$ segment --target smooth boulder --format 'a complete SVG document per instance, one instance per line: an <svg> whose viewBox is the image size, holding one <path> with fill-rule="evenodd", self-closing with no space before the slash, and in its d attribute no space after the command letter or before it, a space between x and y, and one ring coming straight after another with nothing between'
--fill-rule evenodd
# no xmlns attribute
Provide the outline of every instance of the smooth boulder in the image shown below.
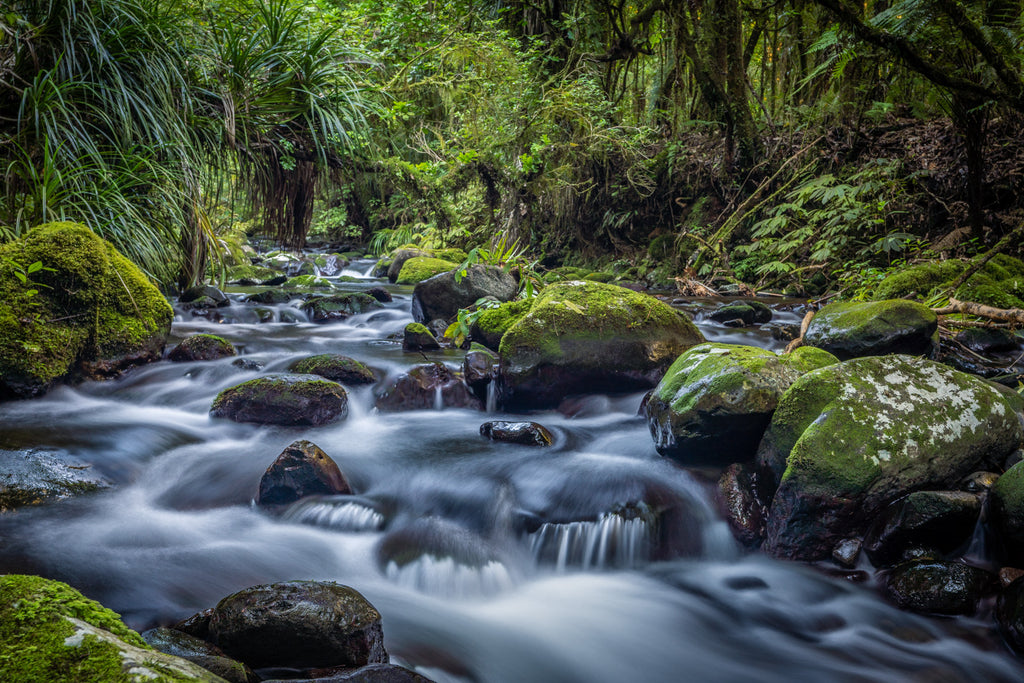
<svg viewBox="0 0 1024 683"><path fill-rule="evenodd" d="M967 474L996 466L1021 444L1021 425L1000 392L985 381L932 362L907 356L894 355L858 359L821 368L803 376L783 395L757 453L762 500L770 502L765 549L772 556L806 560L824 559L839 541L862 533L884 506L911 491L953 489Z"/></svg>
<svg viewBox="0 0 1024 683"><path fill-rule="evenodd" d="M782 356L761 348L714 343L704 343L691 348L676 359L645 403L643 408L657 451L684 464L712 464L723 465L751 460L782 395L802 374L838 362L834 356L819 349L803 347Z"/></svg>
<svg viewBox="0 0 1024 683"><path fill-rule="evenodd" d="M427 409L439 409L447 407L481 410L484 406L464 381L461 373L453 370L442 363L431 363L416 366L392 380L376 397L375 404L379 411L390 412Z"/></svg>
<svg viewBox="0 0 1024 683"><path fill-rule="evenodd" d="M883 592L888 599L903 609L919 613L949 615L970 614L976 612L981 599L992 592L995 584L994 576L980 568L956 562L924 559L909 562L898 566L887 576Z"/></svg>
<svg viewBox="0 0 1024 683"><path fill-rule="evenodd" d="M318 297L307 300L300 305L300 309L306 313L311 322L319 323L346 319L354 315L381 308L382 304L375 298L369 295L357 292L348 294Z"/></svg>
<svg viewBox="0 0 1024 683"><path fill-rule="evenodd" d="M210 413L214 417L224 417L235 421L288 426L318 426L347 417L347 394L342 386L315 375L266 375L223 390L214 400Z"/></svg>
<svg viewBox="0 0 1024 683"><path fill-rule="evenodd" d="M93 470L91 465L72 455L53 450L26 449L22 450L0 450L0 512L5 512L29 505L44 503L90 493L111 487L111 482Z"/></svg>
<svg viewBox="0 0 1024 683"><path fill-rule="evenodd" d="M846 302L829 304L821 309L811 320L804 337L804 344L826 350L842 360L860 357L892 354L929 355L937 345L937 315L926 306L915 302L898 299L872 302Z"/></svg>
<svg viewBox="0 0 1024 683"><path fill-rule="evenodd" d="M309 495L326 495L351 494L352 490L346 478L334 460L315 444L307 440L297 440L288 446L268 468L260 480L258 494L256 500L257 504L264 506L286 505Z"/></svg>
<svg viewBox="0 0 1024 683"><path fill-rule="evenodd" d="M555 407L570 394L637 391L653 387L676 358L689 348L705 340L687 316L653 297L612 285L591 282L571 281L547 286L539 295L528 313L510 327L501 339L500 394L502 405L511 409Z"/></svg>
<svg viewBox="0 0 1024 683"><path fill-rule="evenodd" d="M531 446L550 446L554 440L552 435L548 429L536 422L489 421L480 426L480 434L486 438L495 441Z"/></svg>
<svg viewBox="0 0 1024 683"><path fill-rule="evenodd" d="M301 359L290 366L291 371L301 374L313 374L335 382L354 385L371 384L376 381L375 375L371 369L361 362L346 356L338 354L319 354Z"/></svg>
<svg viewBox="0 0 1024 683"><path fill-rule="evenodd" d="M209 361L237 355L235 348L230 342L216 335L206 334L196 334L182 340L168 355L168 359L174 362Z"/></svg>
<svg viewBox="0 0 1024 683"><path fill-rule="evenodd" d="M499 267L480 265L474 265L466 270L465 274L461 275L455 270L443 272L418 282L413 290L412 313L415 322L426 323L436 319L448 320L456 316L460 309L470 307L480 299L486 297L492 297L501 302L508 302L515 298L518 290L518 284L513 276Z"/></svg>

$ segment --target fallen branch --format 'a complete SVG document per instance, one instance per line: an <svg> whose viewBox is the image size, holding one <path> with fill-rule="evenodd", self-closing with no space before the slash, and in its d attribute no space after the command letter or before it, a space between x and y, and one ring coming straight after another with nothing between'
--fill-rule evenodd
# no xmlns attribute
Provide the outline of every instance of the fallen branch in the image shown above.
<svg viewBox="0 0 1024 683"><path fill-rule="evenodd" d="M799 336L790 342L785 349L784 353L789 353L803 345L804 338L810 323L815 314L815 310L810 310L804 317L802 321Z"/></svg>
<svg viewBox="0 0 1024 683"><path fill-rule="evenodd" d="M1015 308L1011 309L1001 309L972 302L964 302L951 298L947 306L941 308L931 309L938 315L962 314L973 315L989 319L1020 324L1024 325L1024 309Z"/></svg>
<svg viewBox="0 0 1024 683"><path fill-rule="evenodd" d="M1022 224L1003 237L990 249L984 254L976 258L952 284L949 291L953 293L996 255L1009 246L1017 244L1024 231L1024 222Z"/></svg>

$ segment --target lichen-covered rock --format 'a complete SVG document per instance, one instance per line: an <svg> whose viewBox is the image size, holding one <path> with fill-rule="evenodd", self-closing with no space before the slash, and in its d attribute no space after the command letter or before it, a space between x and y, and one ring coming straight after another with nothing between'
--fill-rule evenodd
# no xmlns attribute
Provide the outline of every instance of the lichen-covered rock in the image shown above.
<svg viewBox="0 0 1024 683"><path fill-rule="evenodd" d="M312 495L343 495L352 493L351 487L335 461L315 444L306 440L298 440L289 445L268 468L261 479L256 500L257 504L266 506L287 505L301 498Z"/></svg>
<svg viewBox="0 0 1024 683"><path fill-rule="evenodd" d="M811 321L804 338L804 344L826 350L842 360L858 357L901 353L915 355L928 355L936 348L937 316L927 306L906 300L887 300L874 302L847 302L830 304L821 309Z"/></svg>
<svg viewBox="0 0 1024 683"><path fill-rule="evenodd" d="M454 263L449 269L427 278L419 280L413 292L412 314L415 321L426 323L436 319L448 320L455 317L460 309L470 307L480 299L490 296L501 302L506 302L515 298L518 287L516 280L510 274L495 266L475 265L469 268L463 276L457 277ZM412 266L414 261L410 261L405 268Z"/></svg>
<svg viewBox="0 0 1024 683"><path fill-rule="evenodd" d="M976 494L958 491L918 491L892 503L883 510L872 524L865 538L863 548L875 566L889 566L903 560L907 551L932 551L942 554L951 553L970 539L981 512L981 498Z"/></svg>
<svg viewBox="0 0 1024 683"><path fill-rule="evenodd" d="M441 347L429 328L422 324L413 322L408 324L404 329L403 338L403 350L408 352L417 351L437 350Z"/></svg>
<svg viewBox="0 0 1024 683"><path fill-rule="evenodd" d="M522 299L503 303L496 307L484 310L477 316L471 327L471 339L495 351L499 349L501 339L509 328L517 321L528 313L533 304L533 299Z"/></svg>
<svg viewBox="0 0 1024 683"><path fill-rule="evenodd" d="M377 397L375 403L378 410L387 412L426 409L440 409L446 407L480 410L484 407L481 402L464 382L461 374L441 363L431 363L416 366L391 381Z"/></svg>
<svg viewBox="0 0 1024 683"><path fill-rule="evenodd" d="M376 380L373 371L363 363L349 357L338 354L319 354L299 360L288 368L295 373L316 375L335 382L352 385L373 384Z"/></svg>
<svg viewBox="0 0 1024 683"><path fill-rule="evenodd" d="M235 421L290 426L318 426L347 417L347 394L341 385L314 375L266 375L223 390L214 400L210 412L213 417L224 417Z"/></svg>
<svg viewBox="0 0 1024 683"><path fill-rule="evenodd" d="M920 613L949 615L974 614L981 598L992 593L995 585L995 577L985 570L958 562L929 560L925 559L905 563L897 567L888 575L883 592L888 599L903 609Z"/></svg>
<svg viewBox="0 0 1024 683"><path fill-rule="evenodd" d="M354 588L331 582L292 581L251 587L224 598L213 608L176 626L214 644L230 656L254 668L285 667L302 669L341 666L357 667L373 663L388 663L388 656L384 647L380 613Z"/></svg>
<svg viewBox="0 0 1024 683"><path fill-rule="evenodd" d="M831 354L816 348L801 347L789 354L781 355L759 348L706 342L689 349L675 360L643 406L657 451L686 464L726 464L751 460L781 396L800 376L812 370L838 362Z"/></svg>
<svg viewBox="0 0 1024 683"><path fill-rule="evenodd" d="M235 348L231 343L221 337L209 334L196 334L185 339L168 354L168 359L174 362L205 361L210 361L237 355Z"/></svg>
<svg viewBox="0 0 1024 683"><path fill-rule="evenodd" d="M405 248L397 250L389 259L383 259L379 262L378 267L386 263L387 267L386 272L386 276L391 283L396 283L399 277L401 271L407 261L413 258L424 257L432 257L429 252L416 248Z"/></svg>
<svg viewBox="0 0 1024 683"><path fill-rule="evenodd" d="M128 367L161 359L173 315L172 307L143 273L105 241L81 224L62 222L42 225L29 231L22 239L0 246L0 399L40 395L56 382L79 379L114 377ZM25 285L15 276L16 268L27 270L38 261L42 268L29 274Z"/></svg>
<svg viewBox="0 0 1024 683"><path fill-rule="evenodd" d="M552 435L548 429L536 422L489 421L480 425L480 434L490 440L529 446L550 446L554 440Z"/></svg>
<svg viewBox="0 0 1024 683"><path fill-rule="evenodd" d="M1024 462L1018 462L1001 475L989 492L989 509L988 522L991 528L995 530L1011 561L1020 564L1024 564Z"/></svg>
<svg viewBox="0 0 1024 683"><path fill-rule="evenodd" d="M0 450L0 512L6 512L17 508L72 497L108 488L112 485L105 477L93 471L91 465L74 456L55 451L35 449L12 451Z"/></svg>
<svg viewBox="0 0 1024 683"><path fill-rule="evenodd" d="M782 397L757 453L762 500L771 501L765 550L774 556L810 560L826 558L838 541L861 533L885 505L914 490L953 488L966 474L998 464L1021 443L1022 427L999 391L983 380L922 359L897 355L858 359L821 368L800 377Z"/></svg>
<svg viewBox="0 0 1024 683"><path fill-rule="evenodd" d="M618 286L589 282L573 281L547 286L536 299L529 312L510 327L501 340L500 349L501 358L500 383L503 405L512 408L539 408L555 406L569 394L580 393L636 391L653 387L671 364L682 352L703 341L703 337L688 318L657 299Z"/></svg>
<svg viewBox="0 0 1024 683"><path fill-rule="evenodd" d="M11 574L0 576L0 680L12 682L139 683L174 683L192 682L223 683L223 679L186 660L152 650L140 636L122 623L118 615L65 584L33 576Z"/></svg>
<svg viewBox="0 0 1024 683"><path fill-rule="evenodd" d="M381 303L373 297L360 292L322 297L317 297L304 302L300 307L307 315L312 322L326 322L336 320L343 320L353 315L381 308Z"/></svg>
<svg viewBox="0 0 1024 683"><path fill-rule="evenodd" d="M140 635L150 646L162 653L187 660L220 677L231 683L256 683L260 680L254 672L244 664L230 658L221 650L212 644L174 629L159 627L144 632Z"/></svg>

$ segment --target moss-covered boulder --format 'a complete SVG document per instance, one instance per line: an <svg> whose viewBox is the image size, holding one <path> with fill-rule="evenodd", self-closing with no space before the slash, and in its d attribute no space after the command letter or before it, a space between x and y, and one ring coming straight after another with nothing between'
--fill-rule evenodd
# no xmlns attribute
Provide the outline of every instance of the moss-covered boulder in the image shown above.
<svg viewBox="0 0 1024 683"><path fill-rule="evenodd" d="M313 257L313 262L319 274L330 277L340 274L350 263L349 259L345 255L334 253L332 254L318 254Z"/></svg>
<svg viewBox="0 0 1024 683"><path fill-rule="evenodd" d="M858 357L884 355L898 353L917 355L929 355L937 344L937 316L927 306L906 300L887 300L874 302L846 302L830 304L821 309L813 318L805 334L804 344L826 350L842 360Z"/></svg>
<svg viewBox="0 0 1024 683"><path fill-rule="evenodd" d="M387 262L387 269L386 274L389 281L393 283L397 282L402 269L407 261L413 258L433 258L429 252L418 248L403 248L395 251L389 259L382 259L381 263Z"/></svg>
<svg viewBox="0 0 1024 683"><path fill-rule="evenodd" d="M37 449L15 450L0 450L0 512L6 512L20 507L58 500L109 488L111 484L107 479L93 470L90 464L74 456L57 451Z"/></svg>
<svg viewBox="0 0 1024 683"><path fill-rule="evenodd" d="M302 374L313 374L335 382L354 385L371 384L376 381L373 371L363 363L349 357L338 354L319 354L296 361L289 369L294 372Z"/></svg>
<svg viewBox="0 0 1024 683"><path fill-rule="evenodd" d="M791 385L806 372L838 362L830 353L811 347L800 347L792 353L780 356L760 348L713 343L696 345L684 353L673 363L644 405L644 412L658 452L685 464L726 464L751 460L780 398Z"/></svg>
<svg viewBox="0 0 1024 683"><path fill-rule="evenodd" d="M494 308L485 309L476 318L471 327L471 339L495 351L499 349L501 339L509 328L529 311L533 304L533 299L522 299L504 303Z"/></svg>
<svg viewBox="0 0 1024 683"><path fill-rule="evenodd" d="M123 624L117 614L84 596L66 584L33 576L8 574L0 577L0 680L12 682L139 683L204 682L223 683L223 679L183 659L155 651L136 633Z"/></svg>
<svg viewBox="0 0 1024 683"><path fill-rule="evenodd" d="M707 315L709 319L726 324L736 326L747 326L766 323L771 321L773 315L771 309L762 302L754 301L739 301L725 304L721 306Z"/></svg>
<svg viewBox="0 0 1024 683"><path fill-rule="evenodd" d="M685 315L653 297L612 285L589 282L571 281L547 286L536 299L529 312L510 327L501 340L499 351L502 359L500 373L502 403L511 408L555 407L566 395L580 393L636 391L653 387L671 364L683 351L705 340Z"/></svg>
<svg viewBox="0 0 1024 683"><path fill-rule="evenodd" d="M54 382L115 376L128 367L161 359L173 315L170 305L148 278L109 244L87 228L77 223L60 222L42 225L29 231L22 239L0 247L0 399L36 396L46 391ZM37 262L43 267L27 275L27 283L22 283L17 274L24 274Z"/></svg>
<svg viewBox="0 0 1024 683"><path fill-rule="evenodd" d="M318 297L305 301L300 307L307 315L311 321L320 323L336 320L343 320L353 315L381 308L382 304L375 297L359 292L348 294Z"/></svg>
<svg viewBox="0 0 1024 683"><path fill-rule="evenodd" d="M414 257L405 262L396 280L397 284L416 284L435 275L453 270L459 266L455 262L429 257Z"/></svg>
<svg viewBox="0 0 1024 683"><path fill-rule="evenodd" d="M408 324L404 329L403 336L403 350L409 352L414 352L432 350L438 350L440 346L430 329L420 323L413 322Z"/></svg>
<svg viewBox="0 0 1024 683"><path fill-rule="evenodd" d="M989 510L988 523L1002 543L1010 560L1020 566L1024 565L1024 462L1018 462L1001 475L989 493Z"/></svg>
<svg viewBox="0 0 1024 683"><path fill-rule="evenodd" d="M861 534L885 505L914 490L952 488L969 473L998 466L1022 441L1022 427L1000 392L985 381L933 362L901 355L857 359L811 371L796 381L781 399L757 452L763 500L770 502L765 549L773 556L811 560L826 558L838 541Z"/></svg>
<svg viewBox="0 0 1024 683"><path fill-rule="evenodd" d="M231 267L226 270L225 275L225 281L232 283L238 283L242 282L257 283L265 281L275 277L279 274L276 270L260 266L246 264Z"/></svg>
<svg viewBox="0 0 1024 683"><path fill-rule="evenodd" d="M235 421L290 426L318 426L347 417L347 393L340 384L325 380L315 375L265 375L221 391L212 403L210 416L227 418Z"/></svg>
<svg viewBox="0 0 1024 683"><path fill-rule="evenodd" d="M471 308L479 299L490 298L499 302L508 302L515 298L518 288L517 283L513 276L498 267L481 265L474 265L468 269L464 275L458 276L454 270L445 271L419 282L413 290L412 313L415 322L428 323L434 320L449 320L455 317L460 309Z"/></svg>
<svg viewBox="0 0 1024 683"><path fill-rule="evenodd" d="M237 355L235 348L230 342L216 335L208 334L197 334L186 338L167 355L170 361L177 362L200 361L209 361Z"/></svg>
<svg viewBox="0 0 1024 683"><path fill-rule="evenodd" d="M334 285L329 279L313 274L296 275L288 279L282 285L286 288L308 290L328 290L335 289Z"/></svg>

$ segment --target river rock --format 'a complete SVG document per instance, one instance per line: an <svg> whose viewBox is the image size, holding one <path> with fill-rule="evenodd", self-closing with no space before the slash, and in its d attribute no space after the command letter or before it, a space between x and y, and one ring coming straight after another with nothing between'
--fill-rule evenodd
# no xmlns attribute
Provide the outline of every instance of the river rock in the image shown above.
<svg viewBox="0 0 1024 683"><path fill-rule="evenodd" d="M522 422L490 421L481 425L480 430L481 435L491 440L530 446L550 446L553 442L553 436L547 428L535 422Z"/></svg>
<svg viewBox="0 0 1024 683"><path fill-rule="evenodd" d="M1022 339L1007 329L995 328L972 327L961 331L956 336L956 340L972 351L983 354L1013 351L1019 349Z"/></svg>
<svg viewBox="0 0 1024 683"><path fill-rule="evenodd" d="M223 683L223 679L186 660L152 650L140 636L123 624L117 614L84 596L66 584L33 576L9 574L0 576L0 680L25 683L71 681L120 681L126 683Z"/></svg>
<svg viewBox="0 0 1024 683"><path fill-rule="evenodd" d="M230 656L254 668L287 667L302 669L341 666L358 667L373 663L388 663L379 612L355 589L332 582L292 581L251 587L224 598L213 608L178 624L178 628L214 644Z"/></svg>
<svg viewBox="0 0 1024 683"><path fill-rule="evenodd" d="M338 354L319 354L296 361L289 369L295 373L317 375L326 379L344 384L357 385L374 383L376 379L373 371L363 363L349 357Z"/></svg>
<svg viewBox="0 0 1024 683"><path fill-rule="evenodd" d="M422 323L410 323L404 328L403 341L403 350L407 352L425 351L436 350L440 348L437 340L428 328Z"/></svg>
<svg viewBox="0 0 1024 683"><path fill-rule="evenodd" d="M804 338L804 344L827 350L843 361L857 357L893 354L929 355L937 346L937 316L926 306L905 299L869 302L847 302L830 304L822 308L811 321Z"/></svg>
<svg viewBox="0 0 1024 683"><path fill-rule="evenodd" d="M704 343L687 350L673 363L645 403L644 410L657 451L686 465L720 465L751 460L781 396L801 376L811 370L838 362L831 354L816 348L802 347L782 356L761 348L713 343Z"/></svg>
<svg viewBox="0 0 1024 683"><path fill-rule="evenodd" d="M528 313L533 304L533 299L522 299L503 303L496 307L482 310L472 323L470 335L471 339L494 351L499 349L501 339L509 328L517 321Z"/></svg>
<svg viewBox="0 0 1024 683"><path fill-rule="evenodd" d="M995 614L1000 631L1007 643L1019 654L1024 655L1024 576L1020 576L1003 589L998 598Z"/></svg>
<svg viewBox="0 0 1024 683"><path fill-rule="evenodd" d="M500 360L498 356L485 346L474 342L471 346L469 351L464 358L463 369L464 380L479 398L485 399L488 385L493 381Z"/></svg>
<svg viewBox="0 0 1024 683"><path fill-rule="evenodd" d="M757 301L740 301L725 304L707 315L709 319L726 324L738 320L742 326L767 323L772 319L772 310L766 305Z"/></svg>
<svg viewBox="0 0 1024 683"><path fill-rule="evenodd" d="M456 316L461 308L470 308L477 300L486 297L492 297L501 302L511 301L517 295L518 285L513 276L499 267L480 265L474 265L467 270L465 275L457 280L455 269L440 273L419 282L414 289L412 304L412 314L415 321L423 323L438 319L448 320Z"/></svg>
<svg viewBox="0 0 1024 683"><path fill-rule="evenodd" d="M904 563L895 568L887 577L883 592L888 599L903 609L920 613L950 615L973 614L982 598L992 593L995 586L995 577L985 570L957 562L924 559Z"/></svg>
<svg viewBox="0 0 1024 683"><path fill-rule="evenodd" d="M338 672L323 671L317 670L315 678L291 679L266 679L265 683L433 683L432 680L406 668L391 664L372 664L355 670L345 670Z"/></svg>
<svg viewBox="0 0 1024 683"><path fill-rule="evenodd" d="M319 495L352 494L351 487L335 461L315 444L306 440L297 440L287 447L268 468L261 479L256 503L265 506L286 505L306 496Z"/></svg>
<svg viewBox="0 0 1024 683"><path fill-rule="evenodd" d="M671 364L682 352L703 341L703 337L686 316L653 297L612 285L591 282L571 281L547 286L536 299L529 312L510 327L501 340L500 393L503 405L510 408L536 408L555 407L569 394L637 391L653 387Z"/></svg>
<svg viewBox="0 0 1024 683"><path fill-rule="evenodd" d="M174 629L160 627L143 632L141 636L149 645L160 652L187 660L220 677L231 683L256 683L260 680L252 670L244 664L228 657L222 650L207 642Z"/></svg>
<svg viewBox="0 0 1024 683"><path fill-rule="evenodd" d="M266 375L223 390L214 400L210 412L213 417L225 417L234 421L291 426L318 426L347 417L347 394L342 386L315 375Z"/></svg>
<svg viewBox="0 0 1024 683"><path fill-rule="evenodd" d="M909 549L931 551L946 555L967 543L976 527L981 510L981 498L975 494L957 491L917 491L889 504L877 517L865 537L864 550L875 566L890 566L904 559L904 553Z"/></svg>
<svg viewBox="0 0 1024 683"><path fill-rule="evenodd" d="M182 292L179 298L179 302L183 304L190 304L196 307L205 307L209 306L220 307L230 306L230 299L225 293L216 287L209 285L198 285L189 288ZM197 305L197 301L202 303Z"/></svg>
<svg viewBox="0 0 1024 683"><path fill-rule="evenodd" d="M55 451L36 449L21 450L0 450L0 512L7 512L20 507L73 497L112 487L111 482L91 469L91 465L74 456Z"/></svg>
<svg viewBox="0 0 1024 683"><path fill-rule="evenodd" d="M132 366L160 360L173 317L173 309L144 273L115 250L113 246L81 224L57 221L31 229L20 239L0 246L0 400L38 396L56 382L113 377ZM27 269L39 261L43 268L28 275L29 283L23 285L15 275L15 265Z"/></svg>
<svg viewBox="0 0 1024 683"><path fill-rule="evenodd" d="M1011 561L1024 567L1024 462L1018 462L1011 467L998 479L989 492L988 523L1001 540Z"/></svg>
<svg viewBox="0 0 1024 683"><path fill-rule="evenodd" d="M763 506L754 493L756 487L753 481L753 474L750 469L737 462L728 466L721 476L718 483L718 494L719 506L736 539L746 547L755 548L763 539L765 527L765 518Z"/></svg>
<svg viewBox="0 0 1024 683"><path fill-rule="evenodd" d="M346 294L321 297L316 297L304 302L300 307L307 315L312 322L324 322L336 320L343 320L353 315L381 308L381 303L373 297L363 293L350 293Z"/></svg>
<svg viewBox="0 0 1024 683"><path fill-rule="evenodd" d="M405 262L396 281L399 285L413 285L439 274L453 271L458 267L457 263L443 259L431 257L414 257Z"/></svg>
<svg viewBox="0 0 1024 683"><path fill-rule="evenodd" d="M400 272L407 261L413 258L420 257L431 257L429 252L417 249L399 249L394 253L389 261L382 259L378 265L383 265L386 261L387 268L386 273L388 280L392 283L397 282ZM379 277L376 273L375 269L375 277Z"/></svg>
<svg viewBox="0 0 1024 683"><path fill-rule="evenodd" d="M764 549L774 556L805 560L825 559L839 540L861 534L884 506L908 492L924 489L952 489L965 475L1001 462L1022 440L1021 426L998 390L983 380L922 359L897 355L858 359L821 368L800 377L782 397L757 452L762 500L771 501Z"/></svg>
<svg viewBox="0 0 1024 683"><path fill-rule="evenodd" d="M461 374L441 363L432 363L415 366L395 379L377 395L375 404L378 410L388 412L448 407L481 410L483 406L463 380Z"/></svg>
<svg viewBox="0 0 1024 683"><path fill-rule="evenodd" d="M168 359L174 362L209 361L237 355L235 348L231 343L219 336L208 334L197 334L186 338L168 354Z"/></svg>
<svg viewBox="0 0 1024 683"><path fill-rule="evenodd" d="M387 290L382 287L373 287L366 290L365 293L382 303L391 303L393 299L392 295Z"/></svg>

